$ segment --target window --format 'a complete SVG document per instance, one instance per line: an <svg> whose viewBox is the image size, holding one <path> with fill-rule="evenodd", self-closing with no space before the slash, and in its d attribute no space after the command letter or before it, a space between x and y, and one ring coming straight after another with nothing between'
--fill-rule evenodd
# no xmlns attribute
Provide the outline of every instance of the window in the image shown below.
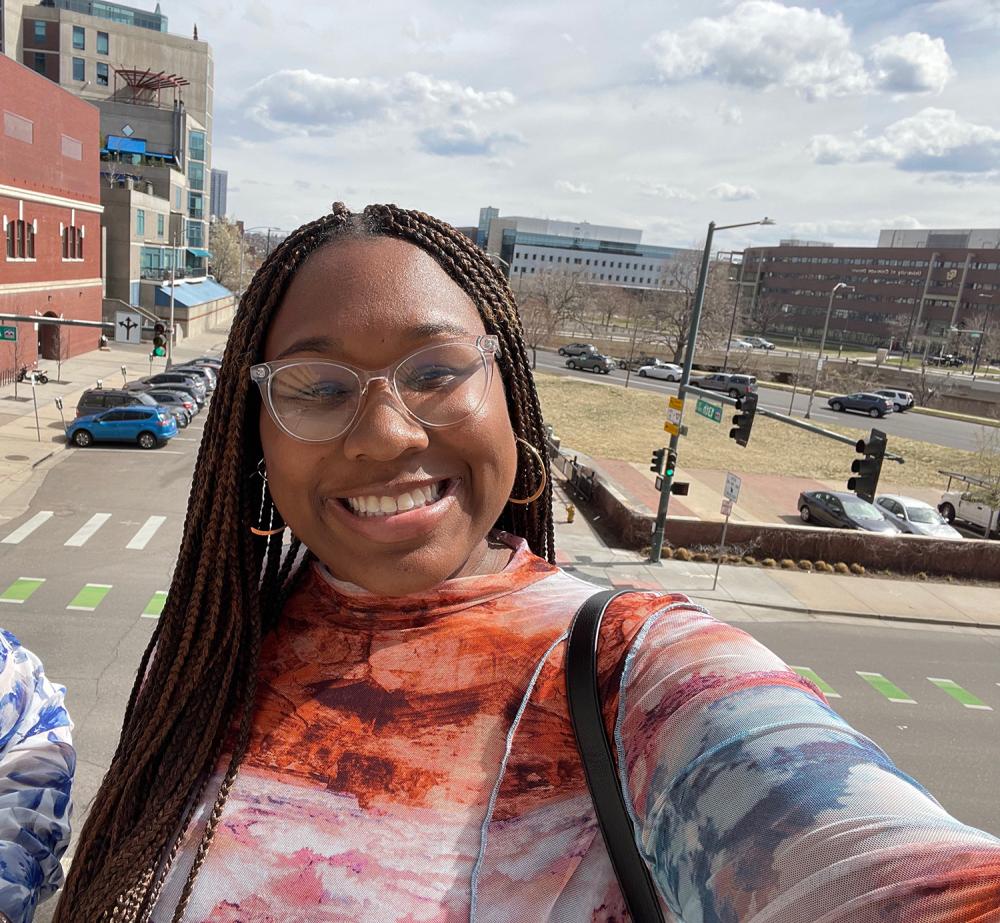
<svg viewBox="0 0 1000 923"><path fill-rule="evenodd" d="M74 49L81 50L85 50L85 31L84 27L74 25L72 35L72 44Z"/></svg>
<svg viewBox="0 0 1000 923"><path fill-rule="evenodd" d="M144 209L136 209L135 230L136 236L145 236L145 214Z"/></svg>
<svg viewBox="0 0 1000 923"><path fill-rule="evenodd" d="M62 258L65 260L83 260L83 229L75 226L70 226L63 229L62 240Z"/></svg>
<svg viewBox="0 0 1000 923"><path fill-rule="evenodd" d="M191 160L205 161L205 132L193 130L189 132L189 156Z"/></svg>
<svg viewBox="0 0 1000 923"><path fill-rule="evenodd" d="M96 39L96 49L97 53L107 55L109 52L109 38L108 33L98 31Z"/></svg>
<svg viewBox="0 0 1000 923"><path fill-rule="evenodd" d="M47 38L47 22L35 20L34 23L34 36L36 41L41 42L45 42Z"/></svg>
<svg viewBox="0 0 1000 923"><path fill-rule="evenodd" d="M187 227L187 242L190 247L202 247L204 243L203 232L203 223L199 221L189 221Z"/></svg>
<svg viewBox="0 0 1000 923"><path fill-rule="evenodd" d="M188 164L188 178L191 189L199 191L204 190L204 165L201 163L195 163L193 162ZM180 200L178 195L178 209L180 206Z"/></svg>
<svg viewBox="0 0 1000 923"><path fill-rule="evenodd" d="M83 58L74 57L72 60L72 79L76 81L85 81L85 62Z"/></svg>
<svg viewBox="0 0 1000 923"><path fill-rule="evenodd" d="M161 238L164 236L164 229L165 219L163 214L157 214L157 236Z"/></svg>
<svg viewBox="0 0 1000 923"><path fill-rule="evenodd" d="M179 211L181 207L181 203L182 189L179 187L175 187L174 192L174 210Z"/></svg>
<svg viewBox="0 0 1000 923"><path fill-rule="evenodd" d="M33 67L36 72L44 75L46 71L46 54L37 52L34 55L34 60Z"/></svg>
<svg viewBox="0 0 1000 923"><path fill-rule="evenodd" d="M188 214L189 218L202 219L204 216L204 196L200 193L193 192L189 193Z"/></svg>
<svg viewBox="0 0 1000 923"><path fill-rule="evenodd" d="M109 86L109 67L107 63L99 62L96 65L96 84L102 86Z"/></svg>
<svg viewBox="0 0 1000 923"><path fill-rule="evenodd" d="M34 224L23 220L9 220L6 227L6 255L8 259L35 259L35 229Z"/></svg>

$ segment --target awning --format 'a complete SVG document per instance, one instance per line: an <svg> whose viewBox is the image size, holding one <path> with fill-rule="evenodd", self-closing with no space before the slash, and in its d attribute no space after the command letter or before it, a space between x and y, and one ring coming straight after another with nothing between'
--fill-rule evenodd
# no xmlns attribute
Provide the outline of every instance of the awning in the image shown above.
<svg viewBox="0 0 1000 923"><path fill-rule="evenodd" d="M201 248L187 247L187 252L198 258L205 258L212 259L212 254L208 250Z"/></svg>
<svg viewBox="0 0 1000 923"><path fill-rule="evenodd" d="M146 154L146 140L127 138L113 135L109 135L107 141L107 149L110 151L118 151L126 153L133 153Z"/></svg>
<svg viewBox="0 0 1000 923"><path fill-rule="evenodd" d="M188 307L233 297L233 292L211 278L207 278L196 282L178 282L175 287L175 303L182 306ZM155 302L157 306L169 306L170 294L170 286L167 282L156 289Z"/></svg>

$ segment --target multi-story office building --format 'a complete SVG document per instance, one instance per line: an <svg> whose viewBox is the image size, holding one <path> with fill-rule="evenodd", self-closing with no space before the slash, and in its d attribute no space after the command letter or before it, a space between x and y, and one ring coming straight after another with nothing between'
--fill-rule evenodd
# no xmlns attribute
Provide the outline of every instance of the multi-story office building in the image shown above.
<svg viewBox="0 0 1000 923"><path fill-rule="evenodd" d="M1000 308L1000 233L993 231L934 232L882 231L879 247L783 246L744 250L739 276L743 313L750 317L750 327L764 333L784 333L818 341L829 308L831 341L877 346L908 345L931 350L962 338L960 331ZM848 286L833 293L839 282Z"/></svg>
<svg viewBox="0 0 1000 923"><path fill-rule="evenodd" d="M227 214L228 171L212 168L211 173L211 214L212 218L224 219Z"/></svg>
<svg viewBox="0 0 1000 923"><path fill-rule="evenodd" d="M0 313L100 321L102 313L101 247L101 207L99 183L99 111L5 56L0 57L0 209L5 252L0 257ZM30 367L38 357L54 361L96 348L101 329L17 322L18 340L16 349L11 342L0 342L0 372L11 372L16 362Z"/></svg>
<svg viewBox="0 0 1000 923"><path fill-rule="evenodd" d="M504 217L489 215L486 251L497 256L511 280L527 280L548 273L572 274L588 284L609 285L632 289L667 289L675 287L674 274L679 261L690 259L693 250L642 244L642 230L514 216Z"/></svg>

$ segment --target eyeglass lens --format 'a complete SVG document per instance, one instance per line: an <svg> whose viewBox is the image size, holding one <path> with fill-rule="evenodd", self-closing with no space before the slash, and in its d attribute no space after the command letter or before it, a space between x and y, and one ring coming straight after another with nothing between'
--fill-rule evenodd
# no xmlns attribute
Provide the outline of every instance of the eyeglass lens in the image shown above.
<svg viewBox="0 0 1000 923"><path fill-rule="evenodd" d="M485 398L489 377L487 361L479 349L470 344L449 343L428 347L407 358L397 368L394 375L395 388L407 411L423 423L439 426L455 423L478 410ZM272 409L284 427L295 436L314 441L336 438L349 427L358 409L362 395L362 382L354 371L347 367L324 361L305 361L281 368L270 377L270 397Z"/></svg>

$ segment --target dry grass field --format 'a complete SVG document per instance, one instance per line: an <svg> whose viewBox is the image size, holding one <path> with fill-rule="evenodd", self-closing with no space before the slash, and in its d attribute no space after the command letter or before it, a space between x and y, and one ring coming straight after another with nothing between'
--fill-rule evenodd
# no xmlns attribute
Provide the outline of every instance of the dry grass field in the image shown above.
<svg viewBox="0 0 1000 923"><path fill-rule="evenodd" d="M669 437L662 429L666 416L667 397L608 384L537 373L535 378L544 416L565 445L589 455L647 463L653 449L667 444ZM858 457L851 447L760 416L755 420L749 445L744 449L728 437L734 408L725 406L723 424L715 423L695 414L693 398L684 413L689 435L681 440L680 456L683 467L840 480L850 473L850 462ZM971 472L979 469L976 454L889 435L888 451L904 456L906 464L884 463L883 476L898 486L943 487L947 480L937 473L940 468ZM870 431L872 421L857 415L855 425L838 425L829 429L854 438L862 438Z"/></svg>

